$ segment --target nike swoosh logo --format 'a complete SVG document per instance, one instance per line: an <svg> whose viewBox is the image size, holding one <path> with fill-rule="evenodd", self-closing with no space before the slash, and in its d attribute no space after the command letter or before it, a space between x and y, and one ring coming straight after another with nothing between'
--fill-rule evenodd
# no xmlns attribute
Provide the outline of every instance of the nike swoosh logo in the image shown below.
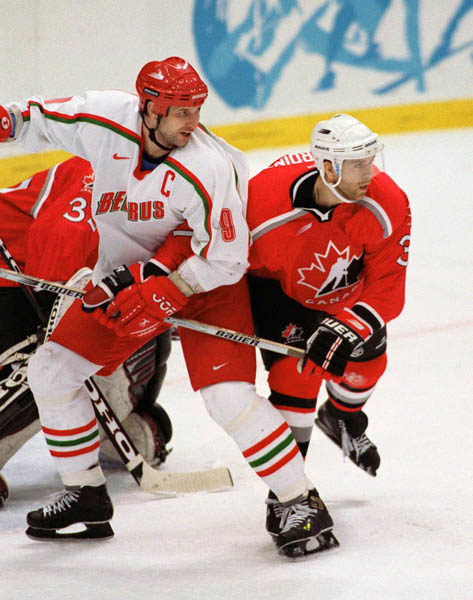
<svg viewBox="0 0 473 600"><path fill-rule="evenodd" d="M297 231L296 235L299 235L310 229L312 227L312 223L309 223L304 226Z"/></svg>
<svg viewBox="0 0 473 600"><path fill-rule="evenodd" d="M130 159L130 157L124 156L119 156L116 152L113 156L113 159L117 160L121 160Z"/></svg>
<svg viewBox="0 0 473 600"><path fill-rule="evenodd" d="M227 362L224 363L219 365L214 365L213 368L214 372L215 371L220 369L229 363Z"/></svg>

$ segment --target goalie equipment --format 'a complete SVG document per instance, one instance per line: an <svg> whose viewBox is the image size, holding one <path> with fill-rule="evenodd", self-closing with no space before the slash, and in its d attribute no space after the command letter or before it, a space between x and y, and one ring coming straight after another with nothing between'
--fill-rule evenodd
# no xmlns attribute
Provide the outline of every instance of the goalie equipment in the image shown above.
<svg viewBox="0 0 473 600"><path fill-rule="evenodd" d="M67 489L58 496L52 503L31 512L27 516L28 528L26 532L27 536L35 540L82 539L99 539L112 537L114 533L109 522L113 515L113 506L105 484L95 487L89 486ZM74 532L61 531L75 524L83 524L85 528Z"/></svg>
<svg viewBox="0 0 473 600"><path fill-rule="evenodd" d="M154 466L156 466L164 462L169 452L166 448L166 443L158 421L148 414L139 414L133 411L122 423L125 430L146 462ZM101 442L100 456L101 460L113 462L121 461L120 457L109 439L105 435Z"/></svg>
<svg viewBox="0 0 473 600"><path fill-rule="evenodd" d="M7 483L3 476L2 476L0 472L0 509L5 504L7 499L9 495L9 491Z"/></svg>
<svg viewBox="0 0 473 600"><path fill-rule="evenodd" d="M0 468L32 437L40 430L39 418L36 404L27 382L27 367L29 358L34 351L36 345L34 341L27 338L31 342L17 345L11 349L15 355L15 347L21 346L21 355L26 356L19 362L9 363L7 352L3 353L9 366L0 372L3 377L0 381Z"/></svg>

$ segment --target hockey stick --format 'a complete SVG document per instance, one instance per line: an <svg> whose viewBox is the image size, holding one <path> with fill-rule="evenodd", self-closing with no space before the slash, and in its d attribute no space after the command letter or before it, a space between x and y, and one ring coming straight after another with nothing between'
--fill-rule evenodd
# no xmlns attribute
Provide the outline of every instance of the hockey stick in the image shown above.
<svg viewBox="0 0 473 600"><path fill-rule="evenodd" d="M213 325L192 320L173 317L166 317L165 321L171 324L183 327L232 341L249 345L281 354L298 358L303 358L305 354L304 350L293 346L287 345L269 340L253 335L243 333ZM84 294L83 291L72 287L48 281L31 276L20 274L0 268L0 277L23 283L37 289L53 291L59 294L67 295L76 298L82 298Z"/></svg>
<svg viewBox="0 0 473 600"><path fill-rule="evenodd" d="M90 378L85 381L86 389L93 404L97 419L106 433L130 473L141 488L145 491L153 493L189 493L203 491L216 491L233 487L233 483L229 469L224 467L194 472L184 472L180 473L159 471L150 466L138 451L119 421L106 399L95 382ZM7 274L6 278L28 286L78 298L82 297L85 292L63 285L45 281L22 273L18 271L1 269L3 275ZM16 264L13 258L9 255L8 263L12 266ZM57 314L58 310L53 307L52 312ZM42 281L44 285L37 284Z"/></svg>

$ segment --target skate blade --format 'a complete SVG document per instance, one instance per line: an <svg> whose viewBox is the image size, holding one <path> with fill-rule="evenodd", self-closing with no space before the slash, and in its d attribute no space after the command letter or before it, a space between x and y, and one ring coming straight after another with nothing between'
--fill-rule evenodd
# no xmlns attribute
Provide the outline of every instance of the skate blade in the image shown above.
<svg viewBox="0 0 473 600"><path fill-rule="evenodd" d="M331 530L320 533L318 536L307 539L289 543L281 547L278 552L280 555L295 559L299 558L303 558L313 554L319 553L340 546L339 542Z"/></svg>
<svg viewBox="0 0 473 600"><path fill-rule="evenodd" d="M53 529L41 529L32 527L28 527L25 533L30 539L42 541L59 541L82 540L95 540L108 539L114 536L114 532L109 522L102 523L84 523L85 529L78 531L66 531L70 528L65 528L57 530Z"/></svg>

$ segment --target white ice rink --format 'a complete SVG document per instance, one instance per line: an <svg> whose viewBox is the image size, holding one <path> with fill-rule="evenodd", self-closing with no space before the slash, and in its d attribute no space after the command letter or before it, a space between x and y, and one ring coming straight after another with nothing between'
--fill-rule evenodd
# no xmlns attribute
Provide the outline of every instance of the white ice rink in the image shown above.
<svg viewBox="0 0 473 600"><path fill-rule="evenodd" d="M383 460L377 478L372 478L343 459L338 449L315 429L306 467L332 514L341 548L295 563L278 556L264 528L266 489L248 467L230 438L213 423L187 381L179 344L174 342L169 371L160 400L170 414L174 424L173 451L163 469L183 471L228 464L236 486L231 492L195 495L162 500L140 491L129 474L122 469L106 472L115 507L113 525L116 536L108 542L37 543L24 536L26 512L41 505L44 499L61 487L41 436L36 436L2 469L12 494L0 517L0 600L146 600L240 600L248 598L256 600L470 600L473 596L472 459L473 455L472 362L473 307L472 274L473 129L385 137L385 167L410 197L413 214L413 231L405 311L389 328L389 368L367 406L370 422L368 433L378 446ZM284 152L278 149L250 154L253 173ZM265 373L259 369L258 391L266 392Z"/></svg>

